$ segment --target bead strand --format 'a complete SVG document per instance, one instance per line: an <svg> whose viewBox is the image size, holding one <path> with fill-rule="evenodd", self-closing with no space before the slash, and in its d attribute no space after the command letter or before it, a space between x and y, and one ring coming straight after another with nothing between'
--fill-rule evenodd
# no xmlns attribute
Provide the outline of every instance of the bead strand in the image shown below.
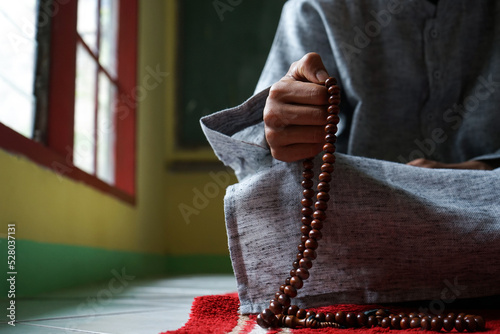
<svg viewBox="0 0 500 334"><path fill-rule="evenodd" d="M398 329L421 328L425 330L439 331L443 329L449 331L455 329L460 332L466 330L470 332L485 330L485 320L480 316L461 313L456 316L453 312L445 316L440 315L433 317L422 313L394 314L382 309L358 313L350 312L324 313L305 310L291 304L291 299L297 296L298 292L310 275L309 271L312 267L317 255L318 242L322 237L321 229L326 218L326 212L328 207L331 176L334 170L336 134L339 120L340 89L335 78L330 77L325 81L328 97L327 118L325 128L325 142L323 149L321 172L318 177L317 192L316 197L313 188L314 166L312 158L303 160L303 179L301 183L303 192L301 215L301 241L297 248L298 252L290 271L290 275L280 287L266 309L257 316L257 323L264 328L276 327L303 328L369 328L379 326L383 328Z"/></svg>
<svg viewBox="0 0 500 334"><path fill-rule="evenodd" d="M291 325L299 327L299 323L292 319L297 319L296 314L298 307L291 304L291 299L297 296L298 291L303 285L303 281L309 278L309 272L317 255L318 242L322 237L321 231L328 206L331 175L334 169L335 157L335 147L339 108L340 98L340 90L334 78L328 78L325 83L328 94L327 122L325 129L325 143L323 147L324 154L322 160L321 172L318 177L319 181L317 187L318 193L312 209L315 193L313 189L314 165L311 158L303 160L303 179L301 184L303 188L301 228L301 242L298 246L298 253L290 271L290 275L271 301L268 308L258 315L257 321L260 326L265 328ZM301 323L300 326L311 328L318 326L326 326L326 324L321 325L324 321L313 320ZM329 325L334 326L334 322Z"/></svg>

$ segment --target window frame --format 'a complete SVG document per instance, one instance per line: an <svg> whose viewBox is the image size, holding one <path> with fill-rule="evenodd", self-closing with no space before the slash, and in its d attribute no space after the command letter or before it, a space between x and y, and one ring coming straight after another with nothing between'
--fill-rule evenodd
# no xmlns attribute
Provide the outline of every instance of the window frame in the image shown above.
<svg viewBox="0 0 500 334"><path fill-rule="evenodd" d="M136 117L137 101L136 97L137 67L138 0L121 0L118 17L117 74L119 85L115 110L116 139L114 148L115 160L115 184L111 185L73 165L75 92L78 1L60 1L54 0L53 14L51 22L50 45L50 64L49 75L47 130L45 143L37 142L0 123L0 148L12 153L21 155L56 172L61 177L67 177L84 183L133 205L136 203Z"/></svg>

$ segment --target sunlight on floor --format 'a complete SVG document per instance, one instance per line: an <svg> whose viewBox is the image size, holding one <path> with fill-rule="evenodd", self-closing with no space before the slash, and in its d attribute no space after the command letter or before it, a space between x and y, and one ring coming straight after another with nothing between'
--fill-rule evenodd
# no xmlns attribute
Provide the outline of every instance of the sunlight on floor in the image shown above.
<svg viewBox="0 0 500 334"><path fill-rule="evenodd" d="M103 334L157 334L163 331L180 328L188 319L190 308L194 297L202 295L219 294L227 293L236 291L236 283L233 275L206 275L202 276L187 276L126 282L126 286L114 285L108 283L76 289L56 292L32 298L20 298L16 300L18 322L15 327L9 326L5 321L0 323L0 333L5 334L18 333L29 334L33 333L42 334L84 333ZM3 309L5 301L0 301Z"/></svg>

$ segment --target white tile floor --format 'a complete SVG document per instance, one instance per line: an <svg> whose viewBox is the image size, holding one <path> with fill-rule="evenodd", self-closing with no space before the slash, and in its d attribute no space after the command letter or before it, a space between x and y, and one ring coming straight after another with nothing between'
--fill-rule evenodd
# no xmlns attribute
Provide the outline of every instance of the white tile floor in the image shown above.
<svg viewBox="0 0 500 334"><path fill-rule="evenodd" d="M233 275L206 275L144 280L134 280L125 287L108 283L52 293L32 298L16 298L16 315L18 322L15 327L8 325L2 315L0 323L0 334L13 334L17 333L28 334L69 334L82 333L105 334L157 334L164 331L180 328L187 321L191 305L194 297L202 295L227 293L236 291L236 283ZM0 304L0 310L6 310L6 301L2 300Z"/></svg>

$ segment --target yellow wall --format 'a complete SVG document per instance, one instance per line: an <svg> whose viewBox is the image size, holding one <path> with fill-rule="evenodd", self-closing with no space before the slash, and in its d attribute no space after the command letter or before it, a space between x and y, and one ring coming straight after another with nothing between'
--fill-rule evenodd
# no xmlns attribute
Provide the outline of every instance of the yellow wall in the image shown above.
<svg viewBox="0 0 500 334"><path fill-rule="evenodd" d="M195 188L201 189L213 180L207 173L169 172L166 166L180 156L169 149L171 134L166 125L173 114L173 99L169 100L175 80L174 75L147 94L139 104L138 114L137 179L137 206L132 206L79 182L59 176L52 171L37 165L25 158L12 155L0 150L0 222L13 222L17 224L16 238L49 243L88 246L106 249L161 254L227 254L222 203L224 189L220 189L217 197L210 199L210 205L191 217L189 225L183 218L178 207L182 203L192 203ZM173 42L167 39L167 26L173 23L174 17L168 7L175 1L153 0L140 0L138 85L142 84L149 67L154 69L158 66L162 71L175 65L168 56L174 51Z"/></svg>
<svg viewBox="0 0 500 334"><path fill-rule="evenodd" d="M0 186L0 222L16 222L18 229L16 238L52 243L91 246L100 248L140 252L165 253L166 215L163 204L166 180L163 158L165 147L163 121L165 113L165 104L164 91L161 84L156 90L149 91L145 99L139 103L138 122L137 205L134 207L84 184L62 177L23 158L0 151ZM141 1L139 69L139 86L148 66L164 65L165 54L160 42L164 37L161 33L153 37L148 31L152 25L150 18L155 12L154 7L162 7L162 1L148 2ZM156 22L161 24L161 17L156 17Z"/></svg>

